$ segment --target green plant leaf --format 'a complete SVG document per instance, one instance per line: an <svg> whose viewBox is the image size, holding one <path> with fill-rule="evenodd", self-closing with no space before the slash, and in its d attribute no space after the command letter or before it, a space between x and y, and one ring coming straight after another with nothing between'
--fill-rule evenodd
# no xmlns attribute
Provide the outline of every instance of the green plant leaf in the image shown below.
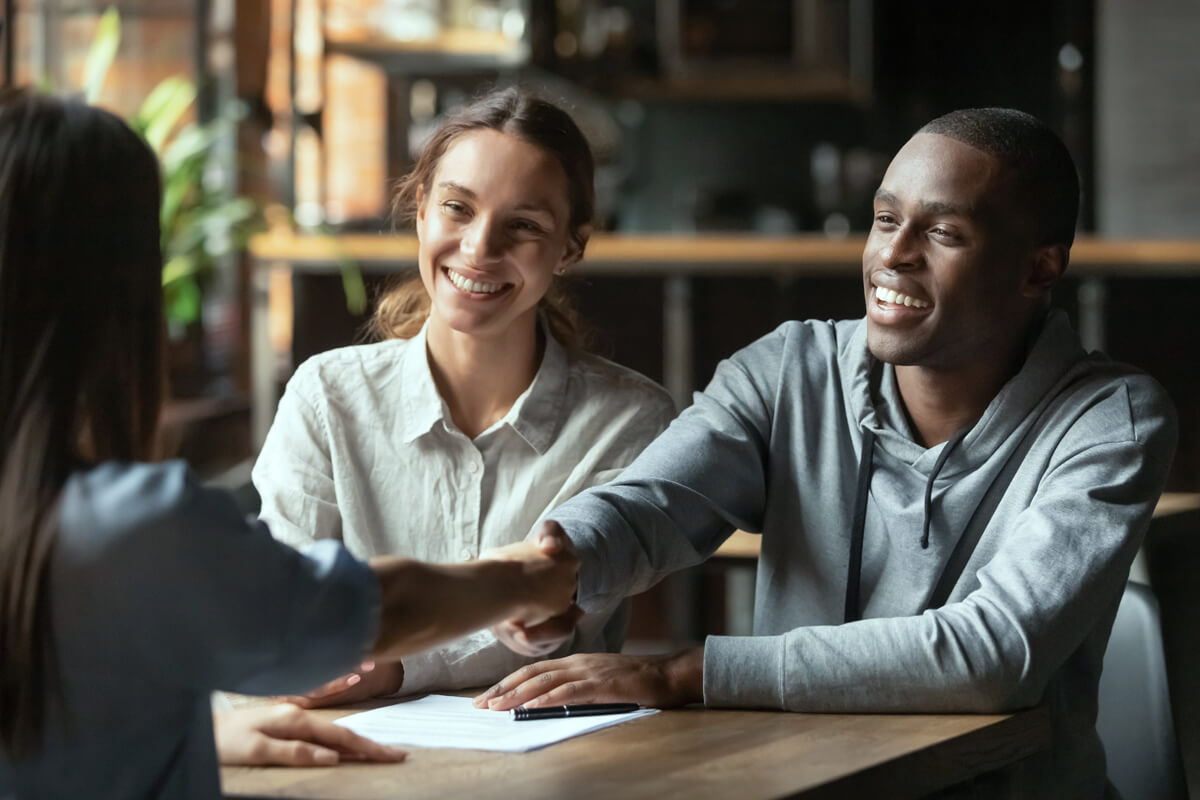
<svg viewBox="0 0 1200 800"><path fill-rule="evenodd" d="M178 170L187 162L193 160L205 160L219 136L225 132L224 126L210 124L202 126L188 125L181 129L165 149L161 157L164 173L171 174Z"/></svg>
<svg viewBox="0 0 1200 800"><path fill-rule="evenodd" d="M201 194L202 189L200 183L203 164L199 161L185 163L169 173L164 170L163 200L160 212L160 222L164 237L172 236L179 224L179 218L183 208L194 204L193 200Z"/></svg>
<svg viewBox="0 0 1200 800"><path fill-rule="evenodd" d="M190 276L186 276L174 281L165 290L165 307L166 315L169 321L186 325L196 321L199 317L201 305L201 294L199 286L194 278Z"/></svg>
<svg viewBox="0 0 1200 800"><path fill-rule="evenodd" d="M196 98L196 89L193 83L179 76L172 76L161 81L151 92L131 121L132 127L141 133L157 154L162 153L164 144L171 131Z"/></svg>
<svg viewBox="0 0 1200 800"><path fill-rule="evenodd" d="M361 270L356 262L348 258L338 257L338 263L347 309L351 314L360 315L365 312L367 305L366 292Z"/></svg>
<svg viewBox="0 0 1200 800"><path fill-rule="evenodd" d="M118 50L121 36L120 14L116 8L109 6L102 15L94 38L87 54L84 71L83 85L86 102L92 104L98 100L106 77Z"/></svg>
<svg viewBox="0 0 1200 800"><path fill-rule="evenodd" d="M184 253L170 258L165 265L162 272L162 283L165 288L181 280L190 277L196 272L196 263L194 259Z"/></svg>

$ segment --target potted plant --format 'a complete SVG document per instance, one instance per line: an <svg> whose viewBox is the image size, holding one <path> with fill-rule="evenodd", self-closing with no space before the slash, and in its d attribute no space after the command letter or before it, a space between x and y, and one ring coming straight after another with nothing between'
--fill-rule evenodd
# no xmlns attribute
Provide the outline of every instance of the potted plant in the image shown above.
<svg viewBox="0 0 1200 800"><path fill-rule="evenodd" d="M163 197L160 220L162 237L164 302L170 342L173 392L179 396L200 392L207 379L204 361L202 319L204 289L220 264L244 247L250 235L263 226L260 205L250 198L233 196L228 188L232 165L222 163L218 145L233 136L242 111L236 103L225 107L211 120L184 120L194 106L197 90L195 83L181 76L172 76L158 83L127 122L144 138L159 157L162 167ZM120 43L120 13L110 6L102 16L85 64L83 89L87 102L96 102Z"/></svg>

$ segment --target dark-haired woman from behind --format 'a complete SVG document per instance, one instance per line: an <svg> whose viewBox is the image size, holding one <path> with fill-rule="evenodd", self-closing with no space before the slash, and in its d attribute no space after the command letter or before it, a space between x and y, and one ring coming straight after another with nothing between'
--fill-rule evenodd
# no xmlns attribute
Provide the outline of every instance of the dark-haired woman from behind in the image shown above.
<svg viewBox="0 0 1200 800"><path fill-rule="evenodd" d="M560 283L584 256L593 218L593 158L584 135L564 110L514 87L491 92L449 116L425 146L413 170L399 185L394 201L396 223L415 222L419 274L382 297L373 322L380 342L324 352L301 365L289 384L252 476L263 500L262 516L276 536L293 545L312 541L314 536L341 540L357 555L401 554L440 562L473 558L481 549L519 541L559 504L581 491L615 477L671 421L675 407L666 391L642 375L586 352ZM489 684L549 650L512 629L502 643L486 631L410 659L358 671L303 702L313 705L351 702L380 694L468 688ZM585 617L560 651L614 651L623 643L624 609Z"/></svg>
<svg viewBox="0 0 1200 800"><path fill-rule="evenodd" d="M120 119L100 109L20 91L0 92L0 440L0 752L0 798L199 798L219 795L209 696L215 688L259 694L303 691L350 669L365 657L397 658L501 620L506 608L539 621L567 610L574 588L575 562L552 537L496 553L498 559L439 567L397 558L360 562L337 543L323 542L303 554L277 542L261 524L247 525L230 497L198 485L181 462L144 463L153 453L162 382L162 330L158 163L153 153Z"/></svg>

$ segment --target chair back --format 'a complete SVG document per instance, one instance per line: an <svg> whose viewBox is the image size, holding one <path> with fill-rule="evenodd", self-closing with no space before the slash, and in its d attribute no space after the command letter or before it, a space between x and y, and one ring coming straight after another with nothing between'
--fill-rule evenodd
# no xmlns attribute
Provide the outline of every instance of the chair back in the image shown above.
<svg viewBox="0 0 1200 800"><path fill-rule="evenodd" d="M1172 713L1189 797L1200 799L1200 509L1191 509L1158 515L1152 520L1144 543L1143 554L1149 581L1159 605L1161 627Z"/></svg>
<svg viewBox="0 0 1200 800"><path fill-rule="evenodd" d="M1169 695L1158 602L1148 586L1131 581L1127 585L1115 619L1105 655L1099 690L1097 729L1105 750L1109 780L1125 800L1173 800L1186 797Z"/></svg>

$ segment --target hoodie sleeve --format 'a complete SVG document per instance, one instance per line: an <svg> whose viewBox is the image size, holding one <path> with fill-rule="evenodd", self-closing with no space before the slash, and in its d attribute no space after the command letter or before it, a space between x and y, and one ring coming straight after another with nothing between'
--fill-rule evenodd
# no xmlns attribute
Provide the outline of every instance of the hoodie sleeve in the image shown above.
<svg viewBox="0 0 1200 800"><path fill-rule="evenodd" d="M917 616L870 619L843 625L802 627L773 637L709 637L705 647L704 693L708 705L830 712L997 712L1039 703L1052 676L1090 636L1096 636L1094 657L1101 658L1108 631L1098 629L1112 614L1164 483L1176 441L1175 415L1163 392L1147 380L1131 381L1078 418L1059 442L1030 502L1001 533L1001 546L975 573L975 588L959 600Z"/></svg>
<svg viewBox="0 0 1200 800"><path fill-rule="evenodd" d="M704 561L737 528L760 530L766 494L766 468L772 405L779 369L783 332L777 331L722 362L706 390L695 394L694 402L613 481L580 494L548 516L561 524L574 543L581 556L579 604L587 612L609 607L626 596L646 589L668 574Z"/></svg>

